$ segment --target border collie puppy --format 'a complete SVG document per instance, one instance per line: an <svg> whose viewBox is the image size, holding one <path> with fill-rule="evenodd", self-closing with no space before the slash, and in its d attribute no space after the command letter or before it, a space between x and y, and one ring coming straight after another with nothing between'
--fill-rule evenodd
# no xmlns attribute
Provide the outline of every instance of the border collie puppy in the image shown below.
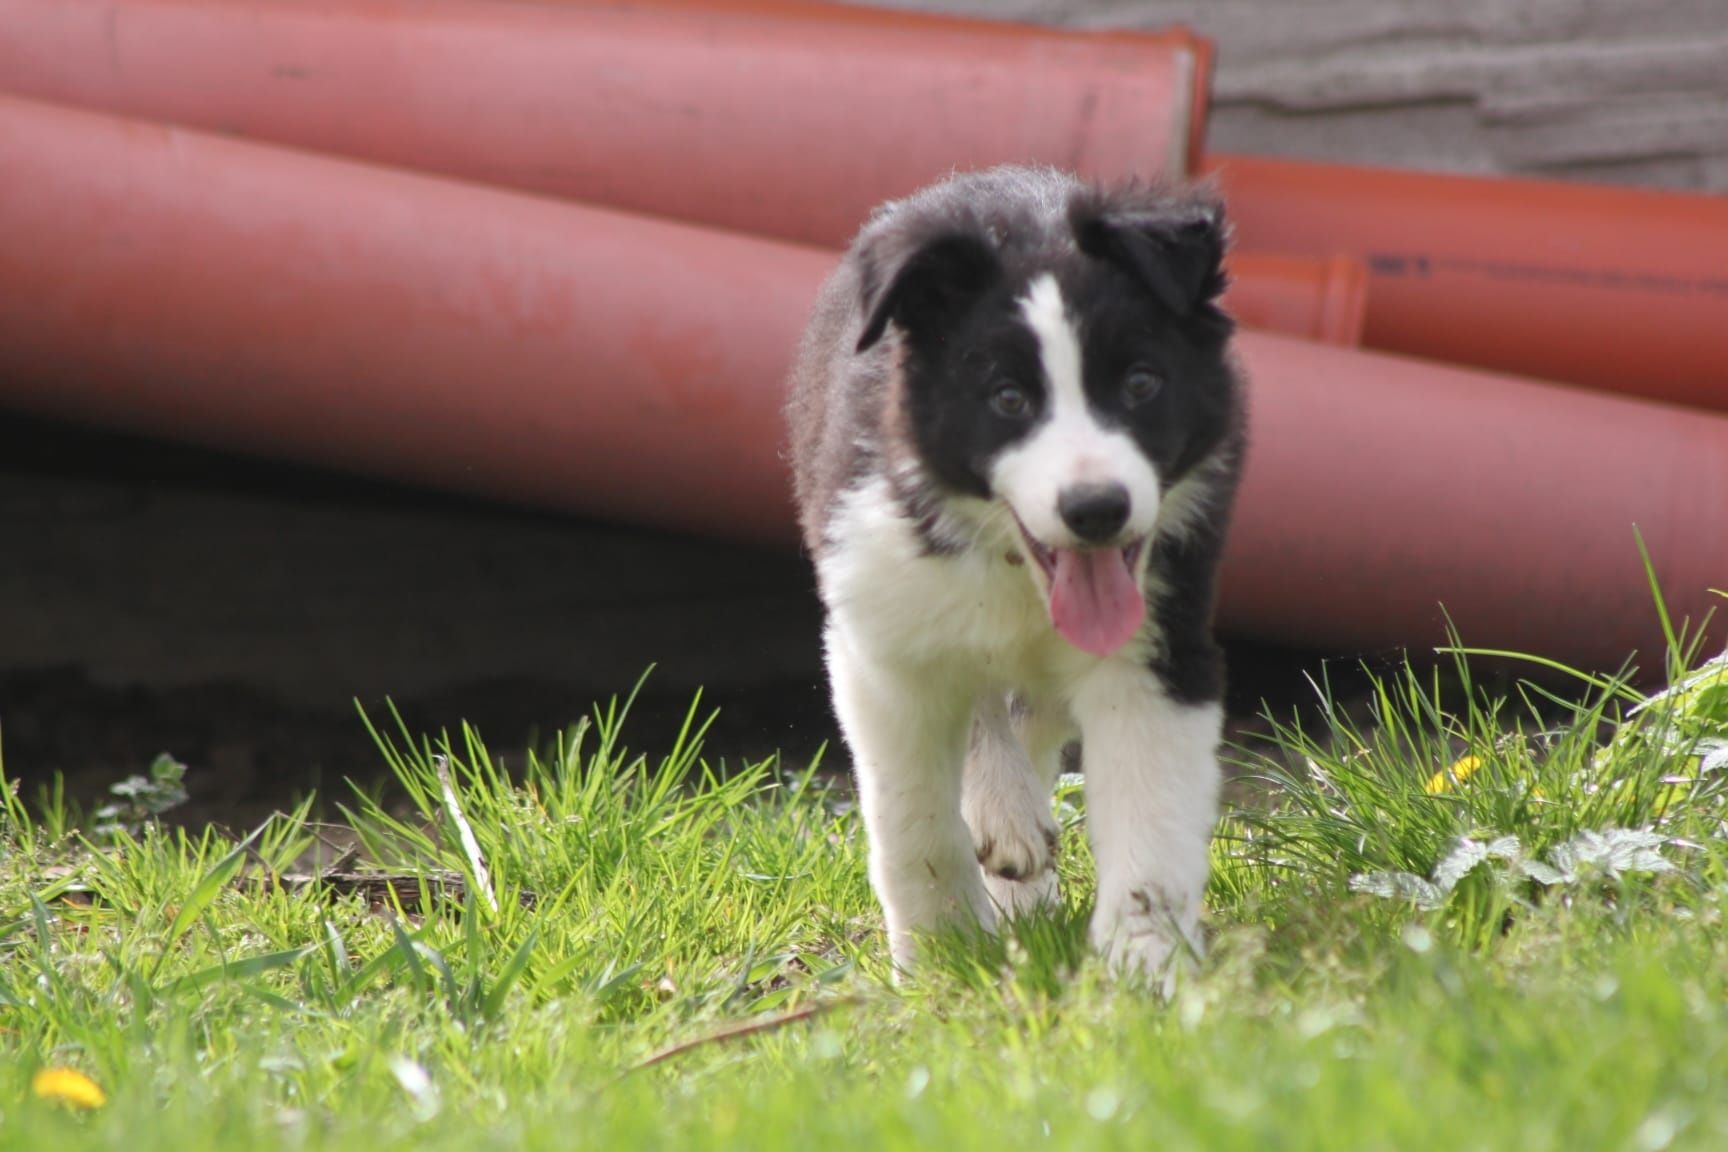
<svg viewBox="0 0 1728 1152"><path fill-rule="evenodd" d="M869 866L899 970L913 964L918 935L949 926L980 925L1057 899L1052 791L1065 745L1079 738L1099 890L1090 939L1117 971L1158 976L1182 941L1195 948L1220 780L1222 658L1211 634L1216 574L1244 447L1243 393L1226 348L1233 326L1220 307L1224 229L1219 205L1202 193L1137 186L1097 188L1055 171L1007 167L952 178L876 210L820 293L794 368L788 412L800 523L826 609L825 649L835 709L853 757L869 842Z"/></svg>

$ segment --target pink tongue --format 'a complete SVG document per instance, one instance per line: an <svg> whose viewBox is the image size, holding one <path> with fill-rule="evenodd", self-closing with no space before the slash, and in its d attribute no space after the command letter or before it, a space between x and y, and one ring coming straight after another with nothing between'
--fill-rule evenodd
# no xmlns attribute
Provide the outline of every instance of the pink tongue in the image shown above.
<svg viewBox="0 0 1728 1152"><path fill-rule="evenodd" d="M1055 566L1049 606L1054 627L1073 645L1094 655L1107 656L1126 644L1138 630L1145 616L1145 600L1133 577L1125 551L1118 549L1086 551L1055 550Z"/></svg>

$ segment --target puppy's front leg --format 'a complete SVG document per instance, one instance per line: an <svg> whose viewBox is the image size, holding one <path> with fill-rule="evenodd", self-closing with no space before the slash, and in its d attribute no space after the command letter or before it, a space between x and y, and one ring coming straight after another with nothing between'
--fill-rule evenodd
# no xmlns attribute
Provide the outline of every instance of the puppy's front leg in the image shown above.
<svg viewBox="0 0 1728 1152"><path fill-rule="evenodd" d="M993 930L994 917L961 808L962 771L974 696L969 686L950 675L899 666L868 655L849 642L843 629L830 625L827 636L828 665L837 713L852 753L869 844L869 872L887 922L892 957L897 968L908 971L915 960L916 935L951 925L974 923Z"/></svg>
<svg viewBox="0 0 1728 1152"><path fill-rule="evenodd" d="M1173 950L1183 943L1199 950L1198 922L1209 869L1209 845L1216 818L1220 780L1217 750L1221 736L1222 710L1218 702L1183 703L1173 699L1150 669L1126 662L1110 661L1098 667L1082 684L1072 704L1082 732L1087 817L1098 874L1098 901L1091 928L1092 943L1116 969L1156 976L1166 973Z"/></svg>
<svg viewBox="0 0 1728 1152"><path fill-rule="evenodd" d="M1000 690L987 690L975 708L972 743L965 765L962 807L983 870L986 891L998 912L1011 916L1060 903L1056 866L1061 832L1052 814L1051 794L1059 768L1061 746L1069 725L1058 703L1031 704L1023 699L1012 715L1007 698Z"/></svg>

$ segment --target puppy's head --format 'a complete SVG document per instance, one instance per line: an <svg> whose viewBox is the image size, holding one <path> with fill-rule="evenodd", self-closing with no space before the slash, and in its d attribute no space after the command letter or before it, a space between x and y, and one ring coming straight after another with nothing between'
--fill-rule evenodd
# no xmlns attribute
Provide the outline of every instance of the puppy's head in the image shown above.
<svg viewBox="0 0 1728 1152"><path fill-rule="evenodd" d="M1059 211L1023 204L943 203L903 213L876 232L860 251L864 322L857 348L865 352L894 328L899 340L896 403L922 469L943 495L991 502L1012 514L1017 544L1059 631L1078 647L1104 655L1132 638L1144 616L1143 572L1153 536L1179 528L1164 498L1225 438L1237 401L1225 352L1232 324L1219 308L1225 235L1221 209L1208 199L1134 188L1107 191L1073 185Z"/></svg>

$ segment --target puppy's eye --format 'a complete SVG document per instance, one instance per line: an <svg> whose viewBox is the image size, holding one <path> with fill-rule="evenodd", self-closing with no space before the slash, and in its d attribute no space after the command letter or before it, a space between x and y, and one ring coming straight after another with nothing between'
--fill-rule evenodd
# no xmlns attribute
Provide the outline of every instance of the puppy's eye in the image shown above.
<svg viewBox="0 0 1728 1152"><path fill-rule="evenodd" d="M1134 407L1150 401L1163 389L1164 379L1152 369L1137 366L1129 372L1123 386L1123 397L1128 407Z"/></svg>
<svg viewBox="0 0 1728 1152"><path fill-rule="evenodd" d="M1031 413L1032 401L1027 392L1019 386L1011 382L1003 382L993 386L989 399L991 409L1002 417L1010 419L1023 419Z"/></svg>

